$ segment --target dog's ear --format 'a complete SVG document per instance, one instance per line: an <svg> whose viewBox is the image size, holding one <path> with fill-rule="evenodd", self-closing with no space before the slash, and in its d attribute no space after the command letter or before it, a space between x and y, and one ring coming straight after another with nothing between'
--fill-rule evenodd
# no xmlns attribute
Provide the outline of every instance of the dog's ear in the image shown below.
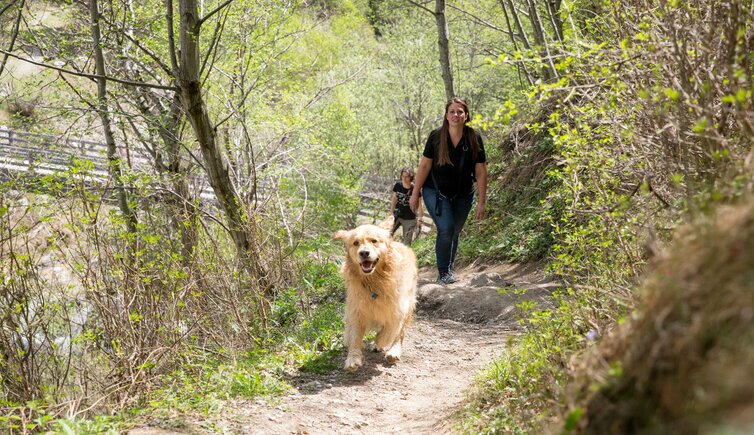
<svg viewBox="0 0 754 435"><path fill-rule="evenodd" d="M343 240L347 237L348 233L347 231L339 230L333 236L333 240Z"/></svg>
<svg viewBox="0 0 754 435"><path fill-rule="evenodd" d="M390 234L389 228L381 228L380 226L380 232L379 230L380 236L380 237L384 239L385 242L388 242L392 240L392 238Z"/></svg>
<svg viewBox="0 0 754 435"><path fill-rule="evenodd" d="M395 218L392 214L376 225L379 228L389 231L393 226L395 222Z"/></svg>

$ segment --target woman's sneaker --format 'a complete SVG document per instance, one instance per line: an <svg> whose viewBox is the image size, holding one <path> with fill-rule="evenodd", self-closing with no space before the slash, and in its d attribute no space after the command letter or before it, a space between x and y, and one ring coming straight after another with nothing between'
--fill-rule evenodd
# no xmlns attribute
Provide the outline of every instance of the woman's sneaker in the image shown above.
<svg viewBox="0 0 754 435"><path fill-rule="evenodd" d="M444 285L448 285L457 282L457 280L452 273L453 272L447 272L443 274L442 274L438 277L437 282Z"/></svg>

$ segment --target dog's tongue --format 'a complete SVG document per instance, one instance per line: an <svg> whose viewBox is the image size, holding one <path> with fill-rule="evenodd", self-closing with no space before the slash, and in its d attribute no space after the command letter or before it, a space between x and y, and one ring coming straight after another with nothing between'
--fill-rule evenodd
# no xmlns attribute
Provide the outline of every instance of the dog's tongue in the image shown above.
<svg viewBox="0 0 754 435"><path fill-rule="evenodd" d="M365 261L361 262L361 267L364 272L370 272L374 267L374 262L368 261Z"/></svg>

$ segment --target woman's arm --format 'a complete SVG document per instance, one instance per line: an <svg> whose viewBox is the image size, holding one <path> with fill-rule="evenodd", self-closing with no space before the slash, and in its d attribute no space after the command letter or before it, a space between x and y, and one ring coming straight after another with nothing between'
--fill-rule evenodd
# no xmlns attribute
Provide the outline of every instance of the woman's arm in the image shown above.
<svg viewBox="0 0 754 435"><path fill-rule="evenodd" d="M391 196L390 215L393 215L396 208L397 200L397 196L395 191L393 191Z"/></svg>
<svg viewBox="0 0 754 435"><path fill-rule="evenodd" d="M415 212L417 219L417 228L420 232L423 222L422 217L423 219L423 210L422 201L419 201L416 213Z"/></svg>
<svg viewBox="0 0 754 435"><path fill-rule="evenodd" d="M422 156L419 163L414 182L414 188L409 203L411 209L415 214L419 205L420 207L419 194L426 180L431 169L433 160L426 157Z"/></svg>
<svg viewBox="0 0 754 435"><path fill-rule="evenodd" d="M477 202L477 206L474 218L475 220L479 220L483 219L484 215L487 196L487 180L488 176L486 163L476 163L475 167L475 171L477 183L477 191L478 195Z"/></svg>

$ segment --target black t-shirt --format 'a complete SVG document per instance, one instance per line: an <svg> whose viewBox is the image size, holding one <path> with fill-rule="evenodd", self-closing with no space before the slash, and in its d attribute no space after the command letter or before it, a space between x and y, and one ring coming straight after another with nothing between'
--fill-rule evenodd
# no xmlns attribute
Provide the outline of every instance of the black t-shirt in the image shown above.
<svg viewBox="0 0 754 435"><path fill-rule="evenodd" d="M472 132L477 136L479 147L476 160L473 155L468 139L465 133L458 145L454 147L448 132L449 157L453 165L438 166L435 155L439 142L440 129L436 129L429 135L422 155L433 160L433 166L423 186L439 189L442 194L448 197L472 195L473 191L473 186L475 175L475 167L477 163L486 163L486 157L481 136L477 131ZM460 168L461 156L465 153L463 168ZM439 186L434 186L436 181Z"/></svg>
<svg viewBox="0 0 754 435"><path fill-rule="evenodd" d="M410 197L413 190L413 184L407 189L403 186L402 182L398 181L394 186L392 190L396 195L397 200L396 205L396 209L398 212L397 217L410 220L416 218L416 214L410 209L409 202Z"/></svg>

